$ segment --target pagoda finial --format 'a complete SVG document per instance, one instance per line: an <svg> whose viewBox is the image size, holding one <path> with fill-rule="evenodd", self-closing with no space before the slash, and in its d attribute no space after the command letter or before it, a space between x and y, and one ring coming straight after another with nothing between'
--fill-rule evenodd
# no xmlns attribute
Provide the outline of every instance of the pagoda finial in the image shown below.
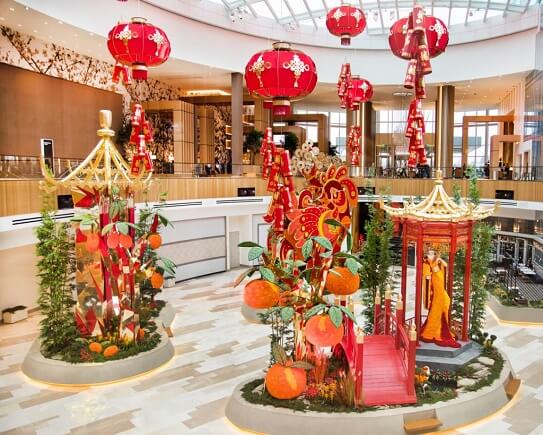
<svg viewBox="0 0 543 435"><path fill-rule="evenodd" d="M98 136L103 137L113 137L115 133L111 130L112 118L112 112L109 110L99 110L99 118L100 128L97 132Z"/></svg>

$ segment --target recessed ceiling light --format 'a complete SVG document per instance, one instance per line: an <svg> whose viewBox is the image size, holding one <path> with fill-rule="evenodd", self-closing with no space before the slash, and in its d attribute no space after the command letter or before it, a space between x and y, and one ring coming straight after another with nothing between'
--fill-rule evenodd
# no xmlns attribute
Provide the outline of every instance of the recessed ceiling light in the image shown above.
<svg viewBox="0 0 543 435"><path fill-rule="evenodd" d="M48 22L46 21L43 23L46 25L48 25Z"/></svg>
<svg viewBox="0 0 543 435"><path fill-rule="evenodd" d="M34 29L33 31L34 33L38 33L38 30Z"/></svg>
<svg viewBox="0 0 543 435"><path fill-rule="evenodd" d="M18 27L22 27L22 24L17 24Z"/></svg>
<svg viewBox="0 0 543 435"><path fill-rule="evenodd" d="M63 24L63 21L59 20L58 23L59 24Z"/></svg>
<svg viewBox="0 0 543 435"><path fill-rule="evenodd" d="M6 19L2 16L0 16L0 21L4 21Z"/></svg>
<svg viewBox="0 0 543 435"><path fill-rule="evenodd" d="M29 10L29 7L27 6L25 6L25 10Z"/></svg>
<svg viewBox="0 0 543 435"><path fill-rule="evenodd" d="M90 32L89 34L90 36L94 36L94 33Z"/></svg>
<svg viewBox="0 0 543 435"><path fill-rule="evenodd" d="M11 7L8 9L12 12L16 10L12 7Z"/></svg>
<svg viewBox="0 0 543 435"><path fill-rule="evenodd" d="M78 34L74 34L74 37L78 37Z"/></svg>

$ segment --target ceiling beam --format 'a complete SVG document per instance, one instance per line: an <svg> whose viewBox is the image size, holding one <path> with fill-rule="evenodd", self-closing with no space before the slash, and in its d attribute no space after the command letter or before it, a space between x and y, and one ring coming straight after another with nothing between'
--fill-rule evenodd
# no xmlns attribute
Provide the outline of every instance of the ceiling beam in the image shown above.
<svg viewBox="0 0 543 435"><path fill-rule="evenodd" d="M327 5L325 0L322 0L322 2L324 9L326 12L327 13L329 9Z"/></svg>
<svg viewBox="0 0 543 435"><path fill-rule="evenodd" d="M277 23L280 23L279 19L276 14L274 10L270 4L268 0L264 0L264 2L270 11L270 12L274 18Z"/></svg>
<svg viewBox="0 0 543 435"><path fill-rule="evenodd" d="M381 6L380 0L377 0L377 2L379 14L381 26L381 33L384 34L385 34L384 21L383 16L383 12Z"/></svg>
<svg viewBox="0 0 543 435"><path fill-rule="evenodd" d="M507 14L508 10L511 0L507 0L505 7L504 6L503 16L504 18Z"/></svg>
<svg viewBox="0 0 543 435"><path fill-rule="evenodd" d="M490 4L490 0L487 0L483 21L483 23L486 22L489 9Z"/></svg>
<svg viewBox="0 0 543 435"><path fill-rule="evenodd" d="M253 17L257 18L257 15L254 9L250 3L246 0L244 0L244 3L248 8L253 16Z"/></svg>
<svg viewBox="0 0 543 435"><path fill-rule="evenodd" d="M303 0L303 2L310 16L312 21L316 31L317 29L318 31L318 26L316 21L307 2L307 0Z"/></svg>
<svg viewBox="0 0 543 435"><path fill-rule="evenodd" d="M447 24L448 29L450 26L451 17L452 9L452 0L450 0L449 3L448 19ZM487 0L488 3L491 0Z"/></svg>
<svg viewBox="0 0 543 435"><path fill-rule="evenodd" d="M522 13L526 13L526 12L528 9L531 3L531 0L527 0L525 7Z"/></svg>
<svg viewBox="0 0 543 435"><path fill-rule="evenodd" d="M463 24L467 25L470 12L471 6L471 0L468 0L468 3L466 11L465 23Z"/></svg>
<svg viewBox="0 0 543 435"><path fill-rule="evenodd" d="M288 0L283 0L292 18L296 25L297 26L299 26L299 23L290 4Z"/></svg>

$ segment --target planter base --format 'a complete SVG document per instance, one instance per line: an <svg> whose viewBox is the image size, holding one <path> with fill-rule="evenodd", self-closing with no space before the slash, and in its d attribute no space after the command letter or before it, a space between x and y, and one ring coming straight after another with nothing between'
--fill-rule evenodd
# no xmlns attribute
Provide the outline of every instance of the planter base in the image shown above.
<svg viewBox="0 0 543 435"><path fill-rule="evenodd" d="M507 390L514 378L508 361L506 361L500 377L491 385L474 392L465 392L450 401L429 405L401 407L356 413L338 413L298 412L285 408L278 408L250 403L243 398L241 390L248 380L237 386L226 407L226 416L231 423L244 430L260 433L288 435L340 433L346 435L360 435L380 433L403 435L407 433L425 433L437 430L447 430L467 424L491 415L505 406L513 396Z"/></svg>
<svg viewBox="0 0 543 435"><path fill-rule="evenodd" d="M493 295L489 295L489 298L487 302L487 306L501 322L509 322L519 324L524 324L528 325L532 324L539 325L543 325L543 309L541 308L520 307L508 306L502 305L498 299Z"/></svg>

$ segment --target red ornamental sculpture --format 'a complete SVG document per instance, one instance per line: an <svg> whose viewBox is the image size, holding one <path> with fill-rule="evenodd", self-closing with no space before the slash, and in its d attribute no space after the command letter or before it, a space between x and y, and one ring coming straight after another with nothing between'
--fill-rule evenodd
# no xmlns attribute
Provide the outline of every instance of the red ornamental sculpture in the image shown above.
<svg viewBox="0 0 543 435"><path fill-rule="evenodd" d="M350 164L353 166L356 166L360 165L361 149L360 139L361 137L361 126L351 126L349 132L347 143L347 147L349 148L351 155L351 160Z"/></svg>
<svg viewBox="0 0 543 435"><path fill-rule="evenodd" d="M351 37L355 37L363 32L366 26L366 21L365 16L361 9L350 5L343 5L341 6L330 9L326 17L326 25L330 33L341 38L341 45L347 46L350 45Z"/></svg>
<svg viewBox="0 0 543 435"><path fill-rule="evenodd" d="M132 18L129 23L120 23L111 30L108 35L108 48L113 57L121 64L131 67L133 78L137 80L147 80L148 67L157 66L165 62L168 58L171 50L170 43L164 31L157 27L147 23L144 18Z"/></svg>
<svg viewBox="0 0 543 435"><path fill-rule="evenodd" d="M245 71L246 84L249 92L267 100L272 100L274 115L290 115L290 102L304 98L312 92L317 82L317 74L315 65L312 59L304 53L298 50L291 49L290 44L283 42L277 42L273 44L273 49L259 52L253 55L247 64Z"/></svg>

